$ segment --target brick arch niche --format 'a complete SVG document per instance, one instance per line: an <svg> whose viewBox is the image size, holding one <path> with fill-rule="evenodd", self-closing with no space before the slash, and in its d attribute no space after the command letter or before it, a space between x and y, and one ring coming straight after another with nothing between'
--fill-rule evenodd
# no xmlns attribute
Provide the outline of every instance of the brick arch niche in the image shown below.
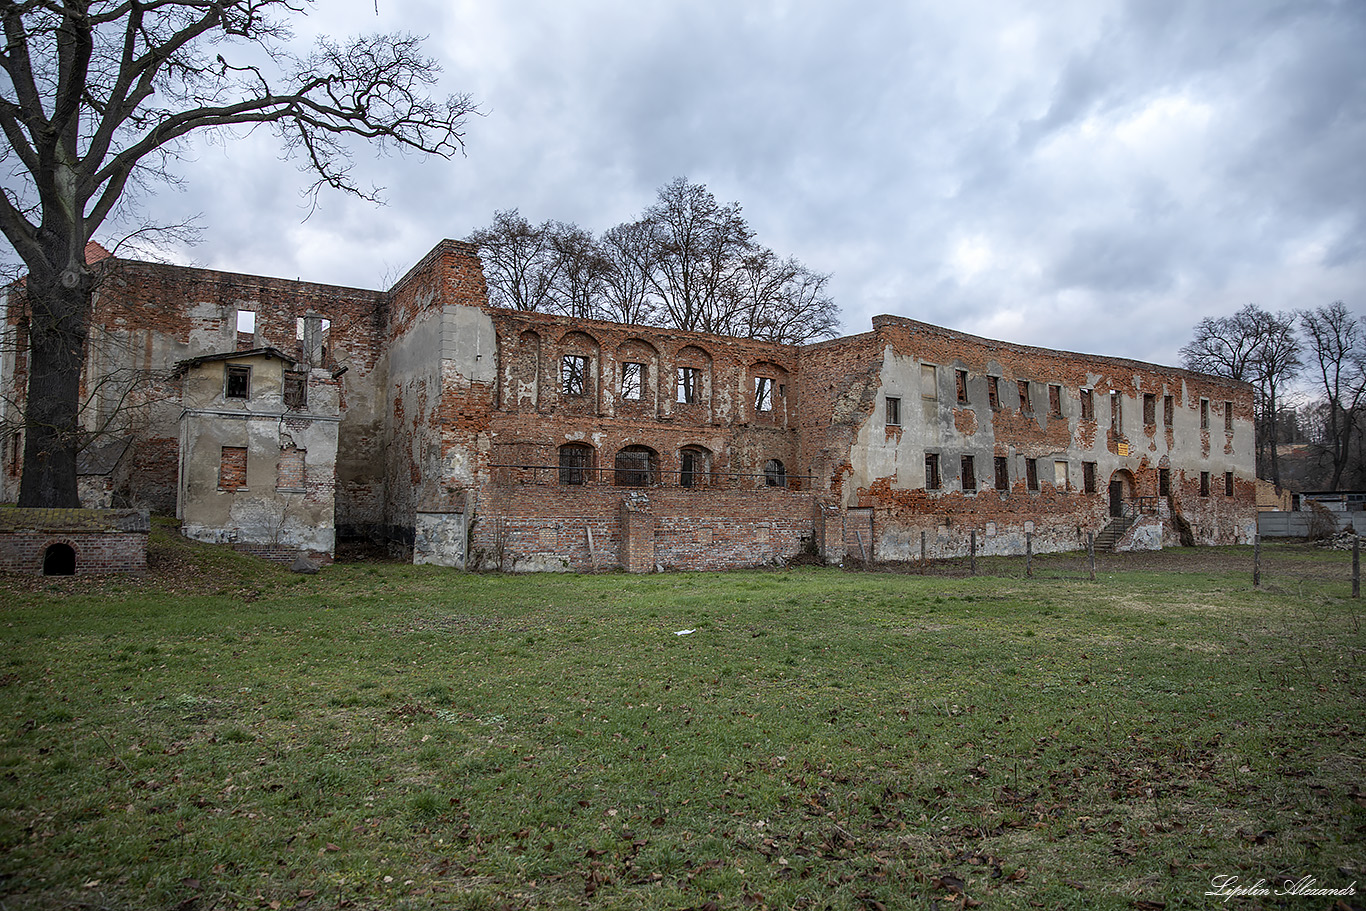
<svg viewBox="0 0 1366 911"><path fill-rule="evenodd" d="M145 571L147 567L147 543L150 526L148 514L140 510L49 509L15 508L0 510L0 570L36 575L82 575Z"/></svg>

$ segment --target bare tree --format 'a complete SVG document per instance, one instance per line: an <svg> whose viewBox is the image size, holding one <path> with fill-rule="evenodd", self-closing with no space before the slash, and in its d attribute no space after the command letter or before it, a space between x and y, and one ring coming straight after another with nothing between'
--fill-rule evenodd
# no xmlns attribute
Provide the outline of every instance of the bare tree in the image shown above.
<svg viewBox="0 0 1366 911"><path fill-rule="evenodd" d="M467 240L478 247L492 301L495 306L524 311L549 311L552 307L560 264L553 245L553 227L551 221L534 226L515 209L496 212L491 226L475 230Z"/></svg>
<svg viewBox="0 0 1366 911"><path fill-rule="evenodd" d="M743 328L734 334L785 344L798 344L835 337L839 321L839 309L825 291L830 275L814 272L792 257L781 260L768 248L759 248L742 260L737 289L742 301Z"/></svg>
<svg viewBox="0 0 1366 911"><path fill-rule="evenodd" d="M1281 487L1280 466L1278 454L1279 423L1282 406L1282 389L1302 370L1301 345L1295 331L1294 314L1284 313L1273 314L1260 310L1255 316L1258 340L1254 367L1257 392L1259 440L1269 451L1270 474L1277 493Z"/></svg>
<svg viewBox="0 0 1366 911"><path fill-rule="evenodd" d="M1348 462L1354 433L1361 419L1361 410L1366 401L1366 334L1361 323L1350 314L1343 302L1339 301L1331 305L1300 313L1300 323L1308 342L1311 368L1315 373L1324 397L1322 414L1324 443L1332 464L1331 489L1339 489L1343 472Z"/></svg>
<svg viewBox="0 0 1366 911"><path fill-rule="evenodd" d="M1240 381L1252 381L1255 374L1255 361L1260 340L1261 325L1258 316L1262 311L1253 304L1248 304L1233 316L1202 319L1195 328L1192 341L1179 350L1185 368Z"/></svg>
<svg viewBox="0 0 1366 911"><path fill-rule="evenodd" d="M0 0L5 46L1 52L0 125L8 140L2 156L12 171L0 199L0 228L25 266L30 348L21 505L77 506L76 455L80 445L79 390L96 271L85 260L86 243L137 186L152 186L173 179L169 168L190 133L269 123L315 176L314 190L327 186L374 198L352 179L348 137L449 157L461 150L463 122L475 109L468 96L428 97L439 67L421 53L419 39L408 35L367 36L340 43L324 39L303 59L284 50L288 18L303 13L303 0Z"/></svg>
<svg viewBox="0 0 1366 911"><path fill-rule="evenodd" d="M654 269L655 251L649 225L641 220L616 226L603 234L600 244L605 270L603 277L603 317L627 323L642 324L651 322L655 314L650 294L649 276Z"/></svg>
<svg viewBox="0 0 1366 911"><path fill-rule="evenodd" d="M558 280L552 285L551 296L553 308L566 315L584 319L601 318L604 314L605 276L609 267L599 243L590 231L571 223L555 222L549 226L549 240L555 263L554 273Z"/></svg>

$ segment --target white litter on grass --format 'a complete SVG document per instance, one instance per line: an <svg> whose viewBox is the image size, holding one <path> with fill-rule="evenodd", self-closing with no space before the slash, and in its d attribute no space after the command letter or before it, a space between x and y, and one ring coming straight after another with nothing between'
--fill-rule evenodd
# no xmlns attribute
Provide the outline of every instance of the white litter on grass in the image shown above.
<svg viewBox="0 0 1366 911"><path fill-rule="evenodd" d="M679 636L683 636L691 634L695 632L695 629L687 629L683 630L677 631L676 630L675 635Z"/></svg>

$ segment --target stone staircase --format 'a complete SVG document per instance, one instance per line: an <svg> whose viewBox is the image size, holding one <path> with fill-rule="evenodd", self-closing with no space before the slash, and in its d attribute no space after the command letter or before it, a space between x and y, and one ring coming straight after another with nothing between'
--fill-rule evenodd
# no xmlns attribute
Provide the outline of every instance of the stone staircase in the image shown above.
<svg viewBox="0 0 1366 911"><path fill-rule="evenodd" d="M1137 522L1137 518L1132 516L1114 517L1110 522L1097 536L1094 542L1095 551L1113 551L1118 542L1133 525Z"/></svg>

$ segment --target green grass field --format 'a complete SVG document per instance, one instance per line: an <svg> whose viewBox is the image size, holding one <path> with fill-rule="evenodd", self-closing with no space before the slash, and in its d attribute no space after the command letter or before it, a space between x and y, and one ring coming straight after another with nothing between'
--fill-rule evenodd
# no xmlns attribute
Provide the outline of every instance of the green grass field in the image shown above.
<svg viewBox="0 0 1366 911"><path fill-rule="evenodd" d="M0 908L900 908L1361 908L1366 885L1366 675L1361 602L1350 599L1350 554L1286 545L1266 548L1266 584L1251 586L1249 549L1213 549L1107 561L1093 583L1073 558L1036 558L1037 576L1024 579L1022 563L996 559L979 578L813 569L707 574L485 577L397 564L340 564L309 578L157 531L151 576L86 582L0 578ZM1314 878L1314 888L1356 888L1354 897L1209 897L1216 876L1248 885Z"/></svg>

